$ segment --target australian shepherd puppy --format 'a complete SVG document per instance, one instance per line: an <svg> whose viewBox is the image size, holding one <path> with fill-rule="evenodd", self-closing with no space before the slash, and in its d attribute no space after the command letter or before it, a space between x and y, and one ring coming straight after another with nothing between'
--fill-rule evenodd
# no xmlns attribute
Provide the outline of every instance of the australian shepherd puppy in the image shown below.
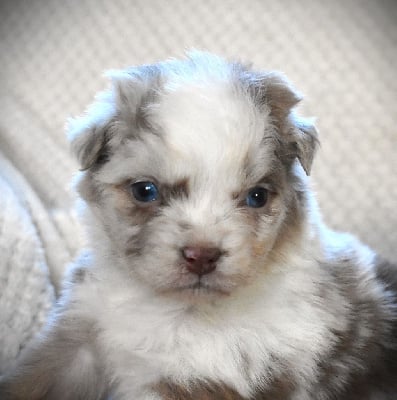
<svg viewBox="0 0 397 400"><path fill-rule="evenodd" d="M323 225L310 189L309 176L318 136L311 120L300 119L293 111L301 97L280 73L256 71L245 65L200 52L191 52L186 58L110 72L112 87L100 95L84 116L71 122L69 129L73 148L82 168L77 190L87 206L86 219L91 247L71 273L53 318L35 346L26 352L17 369L1 379L0 394L1 400L251 400L397 400L397 271L349 235L333 233Z"/></svg>

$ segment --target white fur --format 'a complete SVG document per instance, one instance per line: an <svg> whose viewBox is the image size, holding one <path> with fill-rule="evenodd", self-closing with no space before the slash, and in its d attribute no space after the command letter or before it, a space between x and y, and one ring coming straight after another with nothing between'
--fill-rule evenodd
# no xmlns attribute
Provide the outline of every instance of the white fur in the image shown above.
<svg viewBox="0 0 397 400"><path fill-rule="evenodd" d="M90 283L81 290L78 299L85 307L77 311L88 317L96 314L102 332L100 339L109 370L121 383L114 398L150 398L145 395L147 388L157 383L160 378L169 377L184 385L188 385L193 376L226 383L244 396L249 396L254 388L262 385L263 371L270 365L275 366L270 355L276 355L299 367L295 370L301 383L309 382L315 374L315 360L325 354L333 339L329 331L330 327L344 329L347 322L344 316L346 311L344 301L335 293L332 302L339 306L331 312L322 306L306 300L312 296L317 296L315 282L322 282L327 279L316 263L307 259L295 257L286 261L286 265L271 266L276 272L263 278L231 299L219 300L195 310L176 301L153 296L153 293L130 281L126 282L114 273L99 277L101 284L96 280ZM243 365L249 365L248 370L243 369Z"/></svg>

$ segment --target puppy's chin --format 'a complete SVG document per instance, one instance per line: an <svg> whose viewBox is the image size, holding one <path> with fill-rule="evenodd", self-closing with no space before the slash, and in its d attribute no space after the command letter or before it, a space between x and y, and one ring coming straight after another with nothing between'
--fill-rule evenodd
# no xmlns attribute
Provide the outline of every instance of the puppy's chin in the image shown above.
<svg viewBox="0 0 397 400"><path fill-rule="evenodd" d="M212 300L221 299L230 296L232 292L232 288L221 285L205 282L198 278L196 282L186 285L182 285L167 289L163 291L163 294L167 296L171 296L185 302L190 302L194 303L199 302L214 301Z"/></svg>
<svg viewBox="0 0 397 400"><path fill-rule="evenodd" d="M172 279L170 275L162 282L153 285L154 281L145 283L150 285L158 295L177 300L184 303L202 303L225 299L232 295L234 291L238 288L239 283L234 281L231 277L224 276L217 272L201 276L199 276L185 272L185 273L176 275Z"/></svg>
<svg viewBox="0 0 397 400"><path fill-rule="evenodd" d="M214 304L226 299L231 295L231 293L220 289L215 288L211 288L207 286L198 285L196 286L188 287L165 291L160 294L165 297L186 305L199 305Z"/></svg>

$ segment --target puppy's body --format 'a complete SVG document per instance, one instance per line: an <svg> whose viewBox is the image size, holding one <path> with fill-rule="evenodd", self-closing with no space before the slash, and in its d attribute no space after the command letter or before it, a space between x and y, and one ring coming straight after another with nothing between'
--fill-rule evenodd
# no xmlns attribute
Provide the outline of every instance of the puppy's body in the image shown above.
<svg viewBox="0 0 397 400"><path fill-rule="evenodd" d="M397 275L393 267L379 261L374 253L349 236L330 233L321 222L304 172L309 173L316 144L315 129L308 122L297 118L290 110L300 99L280 75L256 73L239 64L229 64L216 57L198 53L183 61L173 61L113 74L114 88L99 98L96 106L72 127L74 148L84 171L78 190L89 206L87 211L93 252L76 266L54 321L39 344L0 385L0 395L10 399L116 399L156 400L181 399L389 400L396 397L396 311Z"/></svg>

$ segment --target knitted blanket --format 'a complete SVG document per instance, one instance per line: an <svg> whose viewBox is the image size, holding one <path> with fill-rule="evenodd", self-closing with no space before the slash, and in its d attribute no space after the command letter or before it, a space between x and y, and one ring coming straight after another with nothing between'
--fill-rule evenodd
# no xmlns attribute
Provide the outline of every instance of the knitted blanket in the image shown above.
<svg viewBox="0 0 397 400"><path fill-rule="evenodd" d="M0 375L12 366L19 355L31 341L46 321L58 290L63 270L72 256L66 247L65 242L59 233L53 218L26 181L4 156L0 152L0 310Z"/></svg>

